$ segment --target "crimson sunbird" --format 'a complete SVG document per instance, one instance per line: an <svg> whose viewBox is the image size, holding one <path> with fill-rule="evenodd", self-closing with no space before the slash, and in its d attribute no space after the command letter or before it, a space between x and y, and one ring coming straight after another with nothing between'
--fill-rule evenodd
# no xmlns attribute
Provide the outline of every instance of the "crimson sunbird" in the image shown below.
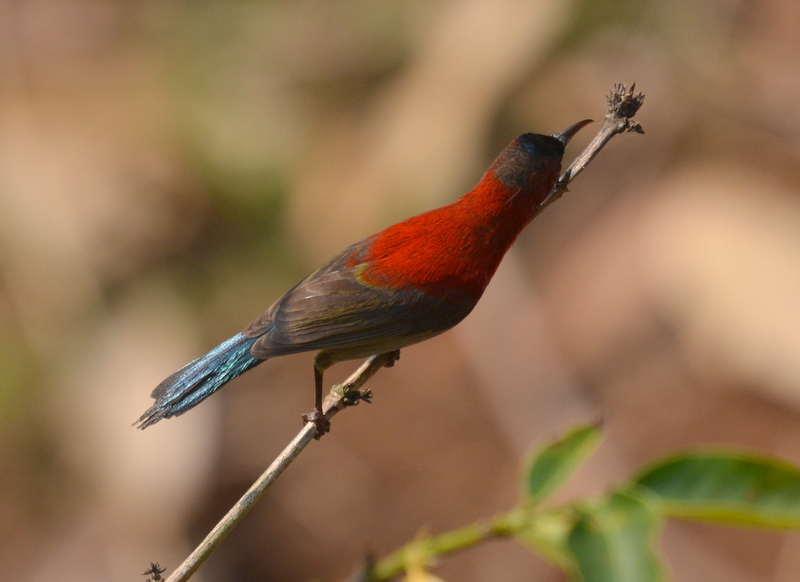
<svg viewBox="0 0 800 582"><path fill-rule="evenodd" d="M457 325L473 310L507 251L555 186L567 142L591 120L583 120L554 135L527 134L517 137L502 151L473 190L449 205L410 218L348 247L294 286L247 328L166 378L151 394L155 402L136 423L143 429L165 418L183 414L236 377L265 360L282 355L319 350L314 359L315 389L315 409L303 419L315 422L318 438L329 429L322 412L323 372L337 362L392 352L435 336Z"/></svg>

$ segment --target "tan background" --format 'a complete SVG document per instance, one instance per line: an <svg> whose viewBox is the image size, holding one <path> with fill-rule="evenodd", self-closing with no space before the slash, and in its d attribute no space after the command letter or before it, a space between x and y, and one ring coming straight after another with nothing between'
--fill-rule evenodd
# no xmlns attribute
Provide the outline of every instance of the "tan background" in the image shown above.
<svg viewBox="0 0 800 582"><path fill-rule="evenodd" d="M148 393L163 377L244 327L296 280L340 248L402 218L450 201L473 186L496 153L519 132L556 132L579 119L603 116L604 96L615 81L634 81L647 95L640 119L648 134L619 137L578 179L570 192L520 237L476 311L453 332L405 351L399 365L374 377L375 403L337 416L332 434L303 454L201 572L197 580L337 580L369 550L384 555L425 528L435 533L512 506L519 460L533 443L603 414L608 440L564 495L599 493L657 454L701 444L736 444L800 462L800 7L796 0L655 0L248 1L0 0L0 566L7 580L135 581L153 559L172 570L300 427L299 415L313 403L310 354L267 362L186 415L140 433L129 426L149 404ZM788 581L800 579L800 536L670 522L662 548L676 581ZM557 581L561 574L511 542L498 542L447 561L439 573L450 581ZM569 156L585 145L597 124L576 137ZM340 380L353 366L341 365L328 376Z"/></svg>

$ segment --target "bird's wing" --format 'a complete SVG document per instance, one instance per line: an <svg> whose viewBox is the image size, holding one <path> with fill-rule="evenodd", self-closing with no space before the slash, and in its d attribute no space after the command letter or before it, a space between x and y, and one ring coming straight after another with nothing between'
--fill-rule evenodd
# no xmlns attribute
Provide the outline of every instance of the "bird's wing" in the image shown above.
<svg viewBox="0 0 800 582"><path fill-rule="evenodd" d="M251 349L253 356L260 358L301 351L355 347L393 338L402 338L427 333L435 334L446 330L458 323L471 311L475 301L465 297L436 298L417 290L399 290L368 285L360 281L359 274L364 267L363 257L368 247L370 238L350 247L308 276L277 301L262 317L251 324L243 333L251 337L260 336Z"/></svg>

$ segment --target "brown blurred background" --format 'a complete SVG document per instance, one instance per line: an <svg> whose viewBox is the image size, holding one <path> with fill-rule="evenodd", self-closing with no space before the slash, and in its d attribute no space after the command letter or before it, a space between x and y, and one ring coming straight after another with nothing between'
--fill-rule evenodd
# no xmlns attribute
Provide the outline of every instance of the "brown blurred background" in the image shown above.
<svg viewBox="0 0 800 582"><path fill-rule="evenodd" d="M475 312L454 331L404 351L400 364L374 377L375 402L337 416L331 435L308 448L198 574L197 580L338 580L369 551L384 555L425 529L436 533L513 506L519 460L534 443L603 414L608 440L563 496L599 493L657 455L683 447L723 443L757 449L800 463L800 8L796 0L456 0L444 1L354 0L252 1L0 0L0 568L8 580L132 581L155 559L172 571L296 432L313 399L311 354L269 361L189 413L140 433L129 426L149 404L149 392L162 378L244 327L296 280L342 247L409 215L449 202L472 186L502 146L522 132L553 133L582 118L603 119L605 95L616 81L634 82L648 95L639 118L647 134L618 137L517 242ZM676 581L787 581L800 579L800 535L675 523L666 526L662 550ZM560 572L510 542L497 542L446 561L439 574L450 581L559 581ZM599 127L597 123L575 138L567 156L575 156ZM341 364L327 378L339 381L355 366Z"/></svg>

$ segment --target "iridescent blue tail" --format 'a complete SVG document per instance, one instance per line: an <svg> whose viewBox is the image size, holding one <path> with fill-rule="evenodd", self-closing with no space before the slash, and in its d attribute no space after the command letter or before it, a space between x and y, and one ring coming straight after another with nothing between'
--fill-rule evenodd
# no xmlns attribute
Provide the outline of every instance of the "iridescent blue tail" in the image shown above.
<svg viewBox="0 0 800 582"><path fill-rule="evenodd" d="M167 378L156 387L150 396L156 401L140 418L135 424L138 428L143 429L163 419L179 415L187 411L212 394L226 383L263 361L250 355L250 349L257 338L250 338L241 333L234 336L205 355L188 364Z"/></svg>

